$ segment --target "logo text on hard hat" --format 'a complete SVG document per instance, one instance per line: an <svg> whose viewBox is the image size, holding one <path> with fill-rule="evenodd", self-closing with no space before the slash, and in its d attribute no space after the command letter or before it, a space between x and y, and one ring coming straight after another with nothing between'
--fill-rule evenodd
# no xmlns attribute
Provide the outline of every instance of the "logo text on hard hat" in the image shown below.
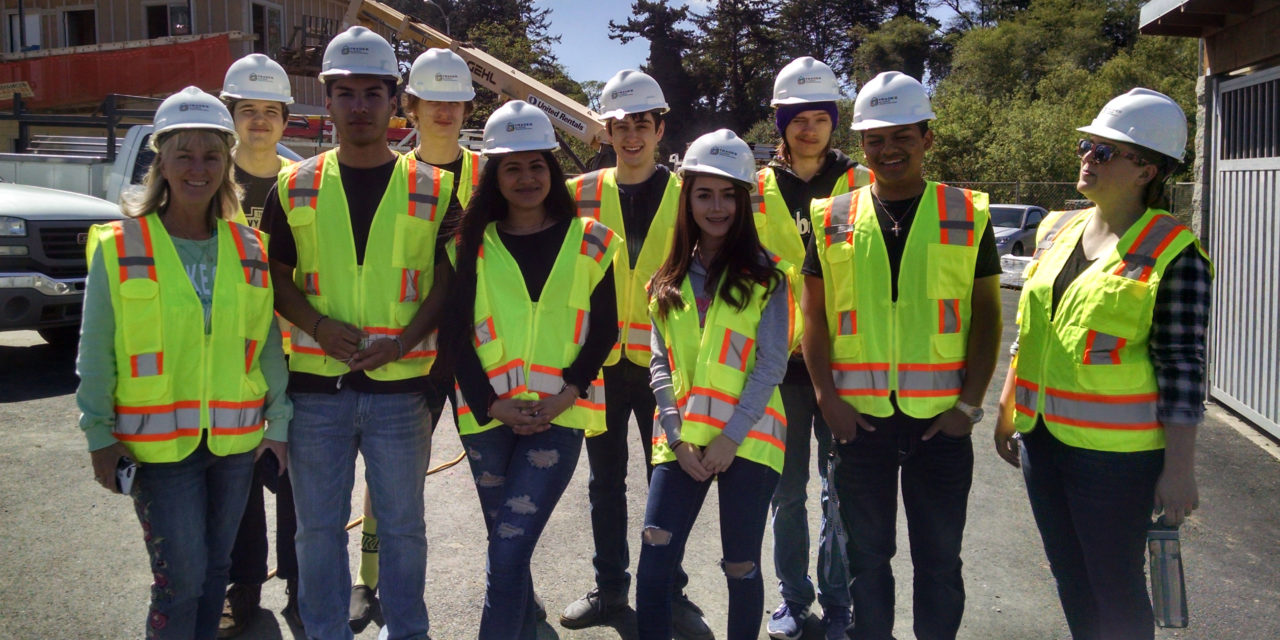
<svg viewBox="0 0 1280 640"><path fill-rule="evenodd" d="M458 74L435 73L435 80L438 82L455 82L459 80Z"/></svg>
<svg viewBox="0 0 1280 640"><path fill-rule="evenodd" d="M822 76L813 76L805 77L803 76L798 79L797 84L803 85L806 84L821 84L822 80Z"/></svg>
<svg viewBox="0 0 1280 640"><path fill-rule="evenodd" d="M369 52L369 47L359 46L344 45L341 50L342 55L367 55Z"/></svg>
<svg viewBox="0 0 1280 640"><path fill-rule="evenodd" d="M512 122L507 124L506 128L507 132L524 131L534 129L535 125L534 121L526 121L524 122Z"/></svg>
<svg viewBox="0 0 1280 640"><path fill-rule="evenodd" d="M892 105L898 103L898 96L894 95L895 96L873 97L870 101L870 106L875 107L879 106Z"/></svg>
<svg viewBox="0 0 1280 640"><path fill-rule="evenodd" d="M735 151L717 146L712 148L709 153L711 156L723 156L730 159L736 159L739 154Z"/></svg>
<svg viewBox="0 0 1280 640"><path fill-rule="evenodd" d="M611 99L617 99L620 97L629 97L635 93L635 89L629 88L627 89L621 89L611 92Z"/></svg>

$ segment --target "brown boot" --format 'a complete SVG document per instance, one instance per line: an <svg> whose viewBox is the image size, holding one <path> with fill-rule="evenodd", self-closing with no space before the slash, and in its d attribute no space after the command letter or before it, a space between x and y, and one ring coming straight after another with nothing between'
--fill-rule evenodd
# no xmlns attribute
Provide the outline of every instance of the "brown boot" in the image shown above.
<svg viewBox="0 0 1280 640"><path fill-rule="evenodd" d="M247 628L256 615L259 608L261 593L261 585L252 585L232 584L227 592L217 634L219 639L233 638L242 634Z"/></svg>

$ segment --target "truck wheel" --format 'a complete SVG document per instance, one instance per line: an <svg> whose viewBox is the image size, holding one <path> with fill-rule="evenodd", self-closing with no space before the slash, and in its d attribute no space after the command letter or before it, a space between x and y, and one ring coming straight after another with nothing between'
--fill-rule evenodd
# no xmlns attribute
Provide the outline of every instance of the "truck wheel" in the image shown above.
<svg viewBox="0 0 1280 640"><path fill-rule="evenodd" d="M72 325L38 330L39 335L52 346L56 348L75 348L78 343L80 326Z"/></svg>

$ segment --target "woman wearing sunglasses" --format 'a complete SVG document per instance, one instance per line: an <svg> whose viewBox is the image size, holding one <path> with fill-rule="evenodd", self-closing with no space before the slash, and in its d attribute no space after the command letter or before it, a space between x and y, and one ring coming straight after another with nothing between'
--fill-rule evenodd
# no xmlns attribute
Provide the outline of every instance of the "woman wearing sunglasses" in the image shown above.
<svg viewBox="0 0 1280 640"><path fill-rule="evenodd" d="M1039 228L1037 251L1030 266L1019 307L1019 337L1002 395L994 442L1001 458L1021 469L1072 637L1076 639L1153 639L1154 621L1144 578L1143 542L1154 510L1166 525L1177 526L1199 505L1193 466L1196 428L1203 418L1205 330L1207 326L1212 266L1194 234L1168 214L1163 184L1184 157L1187 126L1183 111L1167 96L1139 87L1109 102L1089 126L1079 128L1086 136L1077 143L1080 166L1077 189L1096 205L1088 209L1051 214Z"/></svg>

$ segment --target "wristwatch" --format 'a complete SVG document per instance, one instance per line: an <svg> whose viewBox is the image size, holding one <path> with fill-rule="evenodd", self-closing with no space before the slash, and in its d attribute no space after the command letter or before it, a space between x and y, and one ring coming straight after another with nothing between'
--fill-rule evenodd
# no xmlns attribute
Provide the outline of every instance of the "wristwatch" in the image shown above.
<svg viewBox="0 0 1280 640"><path fill-rule="evenodd" d="M966 415L973 424L979 423L982 419L984 415L984 411L981 407L968 404L958 399L954 404L954 408Z"/></svg>

